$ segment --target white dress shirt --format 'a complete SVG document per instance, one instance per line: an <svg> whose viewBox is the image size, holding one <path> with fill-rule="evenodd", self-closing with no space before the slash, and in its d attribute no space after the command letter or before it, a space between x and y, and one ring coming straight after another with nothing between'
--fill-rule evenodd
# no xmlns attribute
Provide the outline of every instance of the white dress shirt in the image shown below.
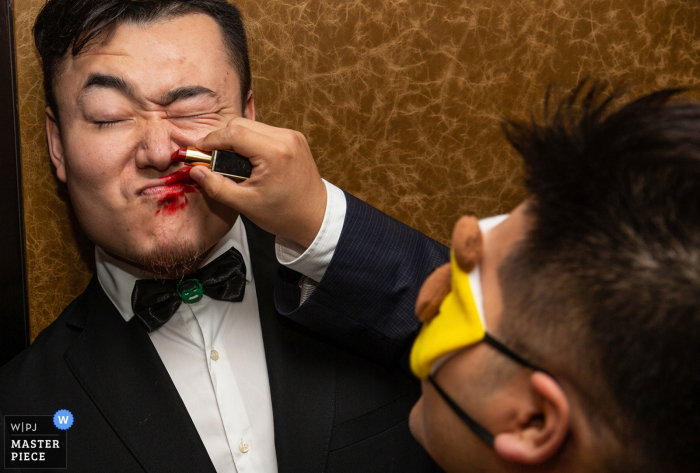
<svg viewBox="0 0 700 473"><path fill-rule="evenodd" d="M239 218L229 232L218 242L203 266L233 247L241 253L247 269L245 295L241 302L218 301L205 296L194 304L182 303L172 318L160 328L149 335L191 417L216 470L220 472L256 473L277 472L272 405L256 293L245 228ZM275 241L278 261L305 276L301 293L308 294L323 276L331 260L341 233L346 211L346 198L341 190L325 181L327 192L327 206L321 229L308 250L280 237ZM131 294L136 280L153 278L149 274L113 257L96 247L97 280L127 323L134 315L131 305Z"/></svg>

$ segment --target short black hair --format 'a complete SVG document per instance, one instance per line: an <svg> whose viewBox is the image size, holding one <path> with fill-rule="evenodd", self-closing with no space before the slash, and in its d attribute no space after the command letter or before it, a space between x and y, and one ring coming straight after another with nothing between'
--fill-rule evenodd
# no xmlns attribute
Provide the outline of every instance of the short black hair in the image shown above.
<svg viewBox="0 0 700 473"><path fill-rule="evenodd" d="M508 120L504 125L506 136L525 162L526 186L532 198L528 211L528 232L498 269L505 301L501 326L505 340L574 385L583 397L589 417L602 421L622 446L623 453L608 465L609 471L697 471L700 460L700 226L700 104L677 89L663 89L621 105L624 95L594 81L583 81L559 102L545 98L544 118L527 121Z"/></svg>
<svg viewBox="0 0 700 473"><path fill-rule="evenodd" d="M62 61L68 52L75 57L92 44L107 41L119 25L127 23L146 24L159 20L172 18L198 13L208 15L219 25L224 43L231 63L238 74L242 101L241 108L245 108L247 96L251 88L251 78L246 35L241 14L236 6L224 0L49 0L44 6L36 20L33 31L36 46L42 59L46 102L58 119L59 112L54 91L56 78Z"/></svg>

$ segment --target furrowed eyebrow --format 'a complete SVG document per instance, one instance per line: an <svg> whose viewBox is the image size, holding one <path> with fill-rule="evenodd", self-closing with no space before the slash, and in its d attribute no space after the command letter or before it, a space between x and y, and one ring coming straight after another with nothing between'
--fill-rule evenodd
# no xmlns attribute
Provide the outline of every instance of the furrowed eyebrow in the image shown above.
<svg viewBox="0 0 700 473"><path fill-rule="evenodd" d="M95 87L110 89L114 90L124 95L133 101L137 101L136 95L133 86L120 77L98 73L93 73L88 78L81 91L81 95L77 100L82 101L82 94L89 89ZM167 92L160 97L158 104L162 106L167 106L177 101L204 95L205 96L216 97L217 95L214 91L202 86L183 86Z"/></svg>
<svg viewBox="0 0 700 473"><path fill-rule="evenodd" d="M81 94L88 89L94 87L106 88L115 90L135 101L135 95L133 87L124 80L118 77L99 73L93 73L88 78L82 89Z"/></svg>
<svg viewBox="0 0 700 473"><path fill-rule="evenodd" d="M199 96L206 95L204 96L216 97L216 93L208 88L201 86L184 86L172 90L162 95L159 101L159 105L165 106L177 101Z"/></svg>

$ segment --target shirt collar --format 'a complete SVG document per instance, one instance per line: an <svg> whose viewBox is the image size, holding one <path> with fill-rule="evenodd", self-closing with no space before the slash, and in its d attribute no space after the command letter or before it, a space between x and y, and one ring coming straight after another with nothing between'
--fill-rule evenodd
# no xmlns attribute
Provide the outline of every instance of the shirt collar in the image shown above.
<svg viewBox="0 0 700 473"><path fill-rule="evenodd" d="M131 305L131 298L134 285L138 279L153 279L153 275L133 266L126 262L117 259L107 253L101 248L96 246L95 251L97 277L104 291L126 321L130 321L134 315ZM233 247L237 249L243 257L246 268L246 280L249 284L252 280L252 269L250 261L249 250L245 227L239 217L227 234L217 243L201 266L206 265Z"/></svg>

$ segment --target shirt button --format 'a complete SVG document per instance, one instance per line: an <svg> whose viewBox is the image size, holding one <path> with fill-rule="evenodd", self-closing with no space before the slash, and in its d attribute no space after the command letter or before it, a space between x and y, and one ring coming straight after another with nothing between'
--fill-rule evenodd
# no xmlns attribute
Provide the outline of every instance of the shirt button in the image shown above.
<svg viewBox="0 0 700 473"><path fill-rule="evenodd" d="M238 445L239 450L243 453L249 453L247 452L251 449L250 448L249 444L242 440L241 440L239 444Z"/></svg>
<svg viewBox="0 0 700 473"><path fill-rule="evenodd" d="M218 351L214 350L211 350L210 356L212 360L216 361L219 359L219 355Z"/></svg>

